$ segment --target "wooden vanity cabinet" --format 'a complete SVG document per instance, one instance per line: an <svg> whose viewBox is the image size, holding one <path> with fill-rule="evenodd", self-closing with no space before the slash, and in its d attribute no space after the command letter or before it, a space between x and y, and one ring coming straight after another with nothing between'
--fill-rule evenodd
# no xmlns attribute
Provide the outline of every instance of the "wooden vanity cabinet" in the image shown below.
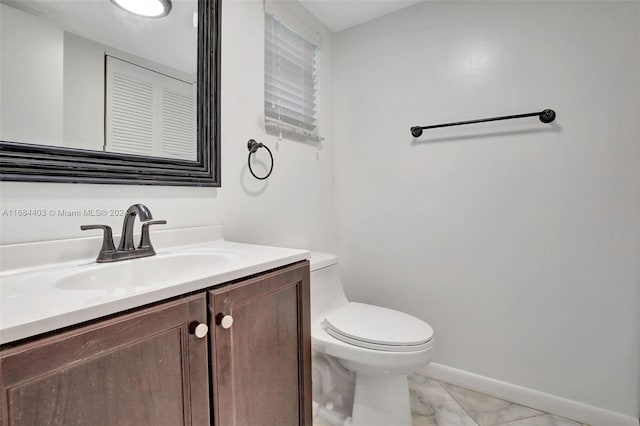
<svg viewBox="0 0 640 426"><path fill-rule="evenodd" d="M312 425L311 402L311 349L309 291L309 262L302 262L280 270L265 274L221 288L214 289L209 292L211 326L211 344L213 391L213 408L214 424L222 426L281 426Z"/></svg>
<svg viewBox="0 0 640 426"><path fill-rule="evenodd" d="M206 338L199 338L190 332L193 326L207 321L206 296L202 294L161 304L14 346L0 351L1 426L155 426L206 425L210 424L209 411L208 347Z"/></svg>
<svg viewBox="0 0 640 426"><path fill-rule="evenodd" d="M0 349L0 426L268 426L311 425L311 366L309 292L309 263L304 261L191 296L180 298L36 338ZM209 321L209 332L203 336L204 325Z"/></svg>

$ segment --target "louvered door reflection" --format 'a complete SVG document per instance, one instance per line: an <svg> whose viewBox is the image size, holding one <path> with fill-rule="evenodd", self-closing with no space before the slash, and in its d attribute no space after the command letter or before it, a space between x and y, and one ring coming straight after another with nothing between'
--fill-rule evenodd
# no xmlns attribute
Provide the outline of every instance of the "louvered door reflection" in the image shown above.
<svg viewBox="0 0 640 426"><path fill-rule="evenodd" d="M196 84L141 66L106 55L106 65L105 151L197 161L196 130Z"/></svg>

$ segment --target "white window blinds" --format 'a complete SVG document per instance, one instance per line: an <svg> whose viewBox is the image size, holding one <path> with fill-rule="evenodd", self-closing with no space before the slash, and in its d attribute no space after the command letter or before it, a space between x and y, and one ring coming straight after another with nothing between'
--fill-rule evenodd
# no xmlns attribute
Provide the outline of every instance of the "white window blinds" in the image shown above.
<svg viewBox="0 0 640 426"><path fill-rule="evenodd" d="M319 48L311 42L267 13L265 19L265 120L267 130L277 135L291 134L308 139L320 141L317 119L318 106L317 95Z"/></svg>

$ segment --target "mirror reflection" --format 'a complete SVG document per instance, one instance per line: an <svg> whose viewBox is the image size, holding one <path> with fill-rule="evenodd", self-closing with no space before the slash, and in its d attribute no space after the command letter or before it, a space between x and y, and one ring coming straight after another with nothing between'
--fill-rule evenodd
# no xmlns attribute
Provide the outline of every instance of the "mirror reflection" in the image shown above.
<svg viewBox="0 0 640 426"><path fill-rule="evenodd" d="M129 0L50 0L24 1L0 1L0 104L0 140L14 142L197 161L196 127L197 123L196 91L197 69L197 0L157 0L149 10L134 9L140 2Z"/></svg>

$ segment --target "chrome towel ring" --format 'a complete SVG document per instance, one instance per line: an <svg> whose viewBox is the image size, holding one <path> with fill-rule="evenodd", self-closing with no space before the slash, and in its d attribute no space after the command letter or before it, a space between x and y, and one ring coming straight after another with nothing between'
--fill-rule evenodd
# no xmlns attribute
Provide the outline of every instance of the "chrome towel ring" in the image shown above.
<svg viewBox="0 0 640 426"><path fill-rule="evenodd" d="M260 180L264 180L268 178L271 174L273 170L274 165L274 161L272 153L270 149L265 145L254 140L255 139L250 139L247 144L249 152L248 157L248 167L250 172L256 179ZM264 177L260 177L256 175L252 169L251 162L251 155L255 153L260 148L265 148L270 156L271 161L271 165L268 173Z"/></svg>

